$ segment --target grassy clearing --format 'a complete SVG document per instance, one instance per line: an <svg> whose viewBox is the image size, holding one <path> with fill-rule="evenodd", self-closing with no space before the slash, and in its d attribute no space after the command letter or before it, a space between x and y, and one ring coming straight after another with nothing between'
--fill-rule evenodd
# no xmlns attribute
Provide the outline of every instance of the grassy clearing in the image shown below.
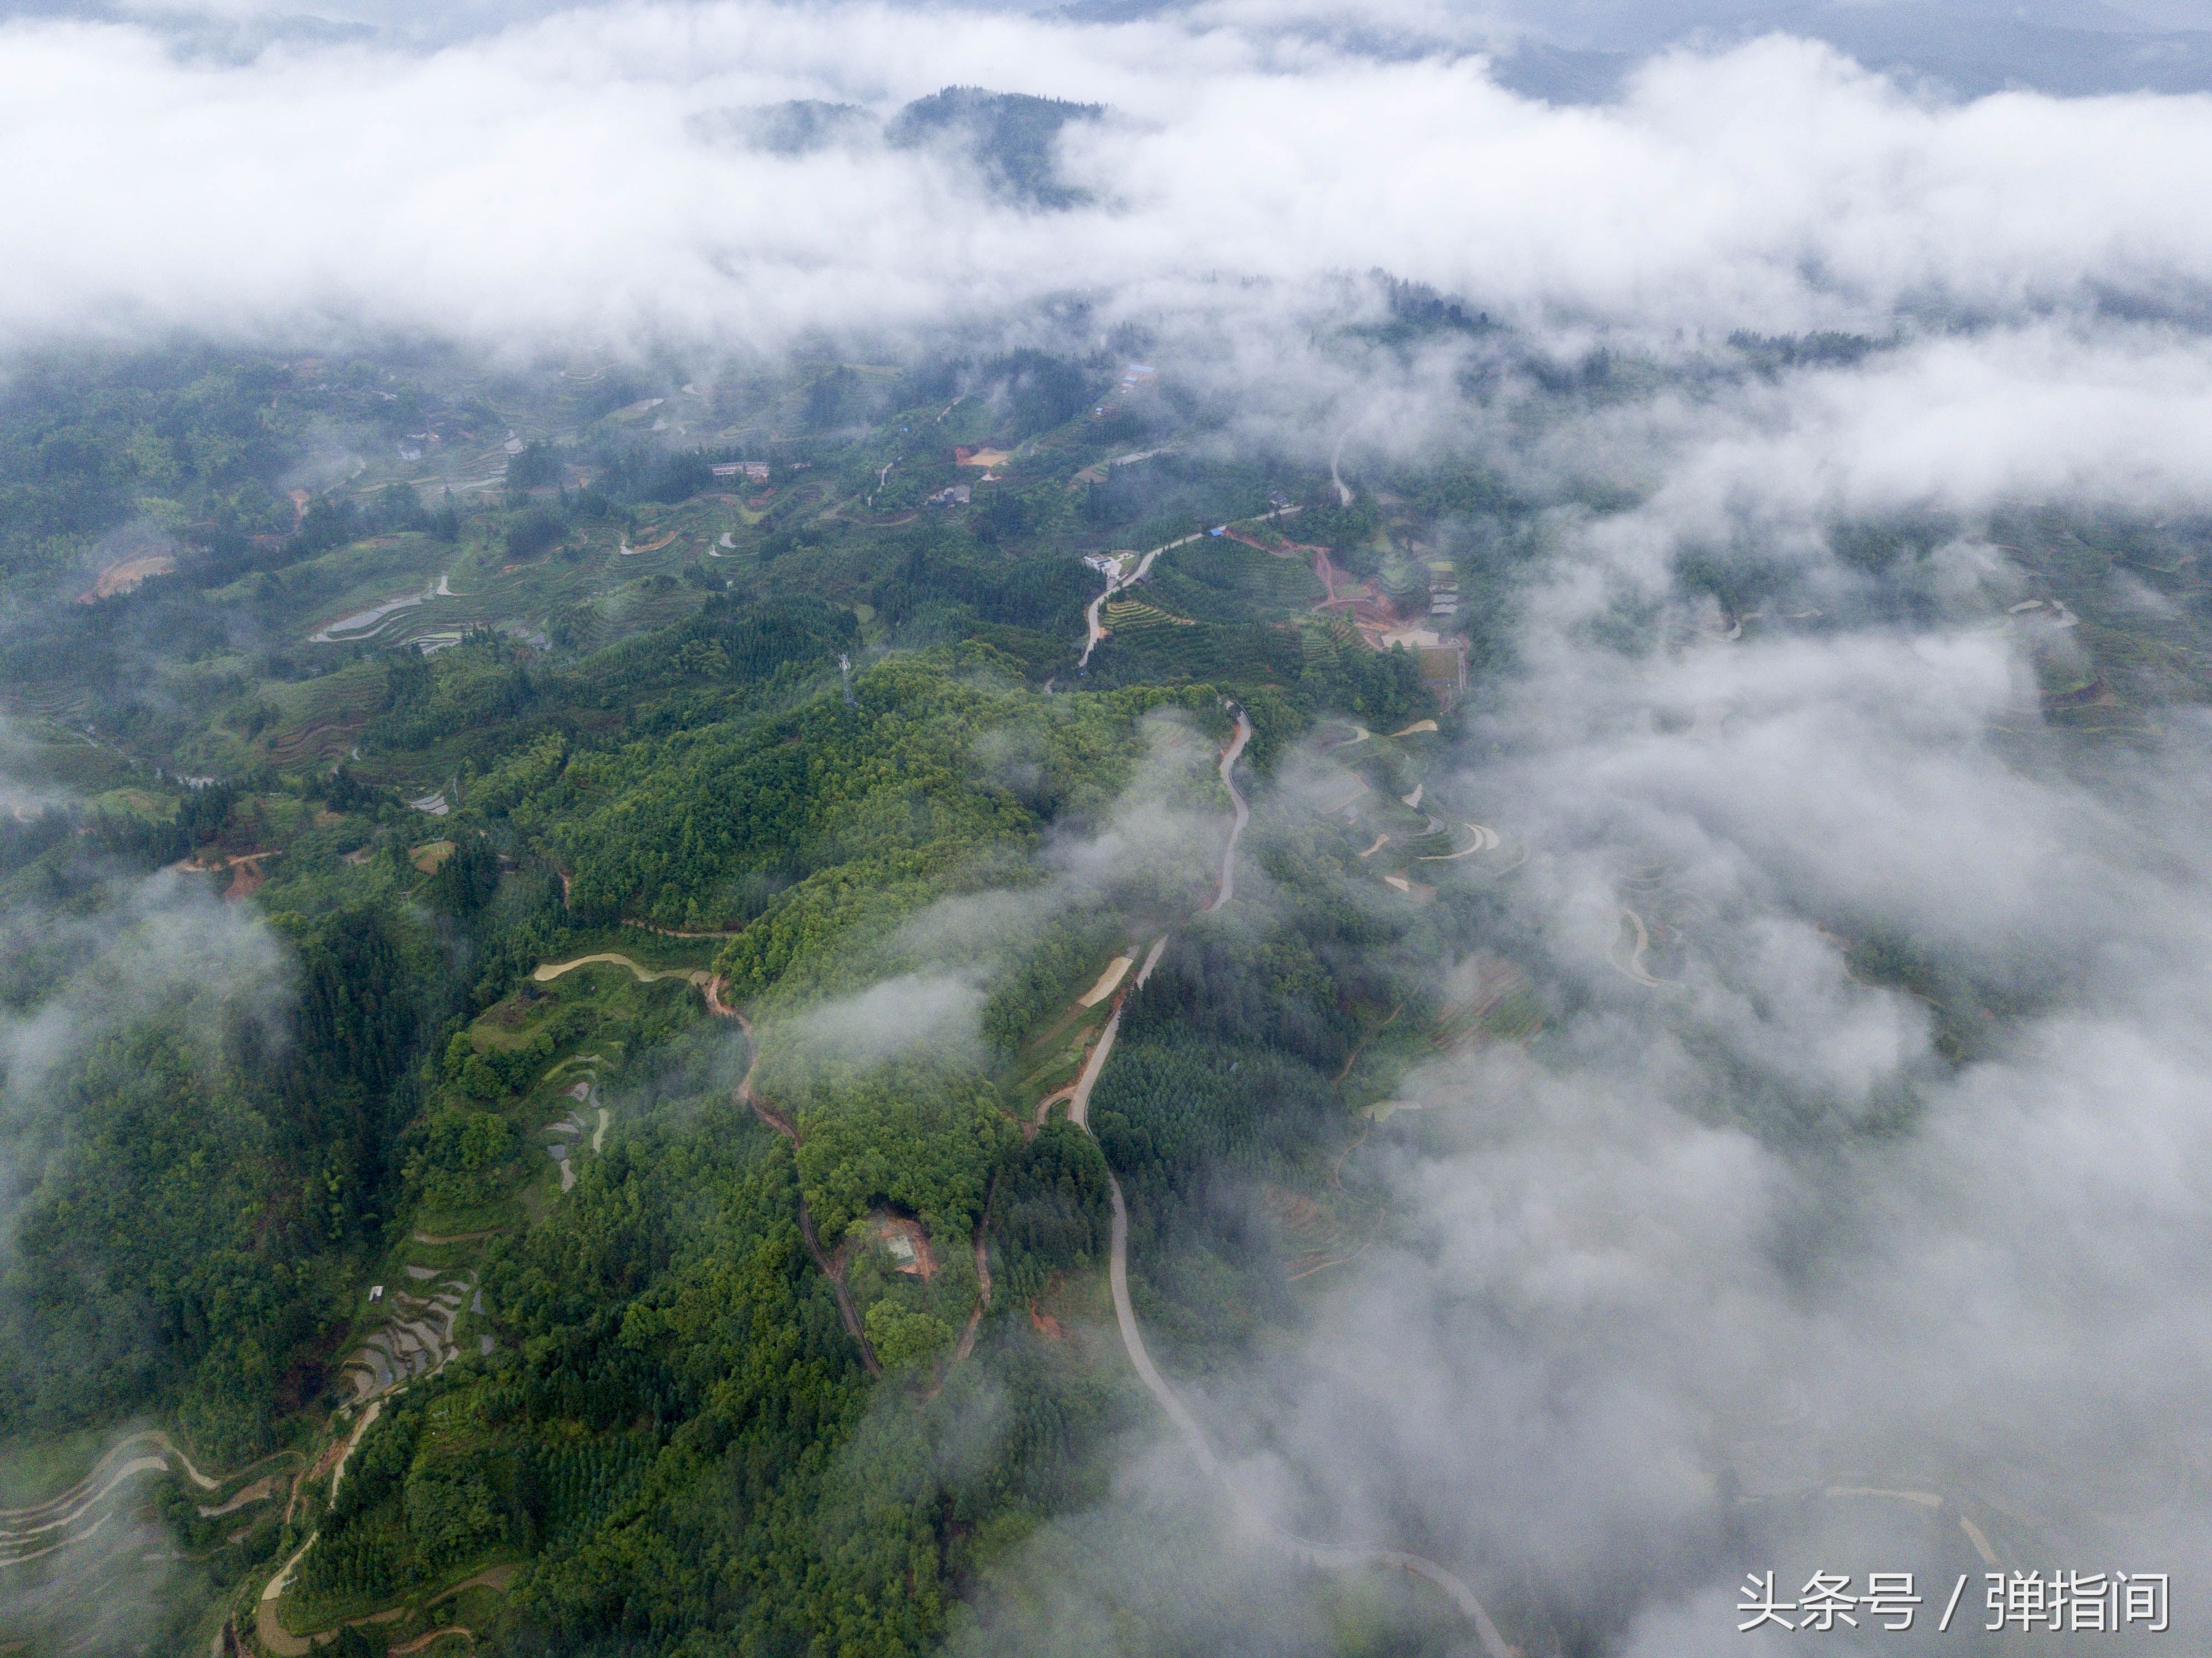
<svg viewBox="0 0 2212 1658"><path fill-rule="evenodd" d="M108 789L88 802L93 811L112 816L128 815L151 820L169 821L175 817L177 803L174 799L155 795L146 790L132 786Z"/></svg>
<svg viewBox="0 0 2212 1658"><path fill-rule="evenodd" d="M434 874L456 851L455 842L441 838L410 848L409 856L411 867L425 875Z"/></svg>
<svg viewBox="0 0 2212 1658"><path fill-rule="evenodd" d="M1040 1035L1025 1045L1000 1076L1002 1091L1018 1110L1031 1110L1040 1098L1076 1082L1087 1053L1111 1017L1113 1004L1110 997L1092 1006L1072 1008Z"/></svg>
<svg viewBox="0 0 2212 1658"><path fill-rule="evenodd" d="M415 1228L434 1236L449 1236L479 1231L504 1232L525 1230L533 1218L520 1193L514 1191L491 1201L441 1209L426 1206L416 1212Z"/></svg>

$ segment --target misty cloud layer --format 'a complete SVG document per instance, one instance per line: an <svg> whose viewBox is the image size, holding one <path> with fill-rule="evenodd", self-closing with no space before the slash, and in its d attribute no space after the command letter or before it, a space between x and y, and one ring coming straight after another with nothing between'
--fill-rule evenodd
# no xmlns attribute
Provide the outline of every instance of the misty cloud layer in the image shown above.
<svg viewBox="0 0 2212 1658"><path fill-rule="evenodd" d="M20 21L0 29L0 218L13 232L0 348L77 336L437 336L530 357L678 343L771 354L817 335L908 343L943 327L1000 325L1067 294L1188 343L1249 434L1319 441L1355 422L1352 456L1463 446L1528 486L1602 479L1635 503L1605 518L1561 511L1510 642L1517 667L1437 787L1533 848L1502 925L1552 1008L1538 1051L1437 1061L1403 1090L1423 1103L1369 1151L1393 1199L1389 1237L1340 1275L1300 1343L1192 1388L1249 1488L1312 1535L1402 1544L1505 1581L1638 1658L1709 1654L1728 1643L1740 1572L1796 1562L1979 1574L1978 1526L2012 1565L2163 1570L2201 1597L2211 1582L2212 1280L2203 1223L2212 1181L2212 729L2191 714L2090 759L2018 742L2038 721L2029 626L1987 627L2017 576L1971 520L1933 561L1950 617L1899 623L1829 538L1839 519L2049 502L2160 516L2211 507L2212 104L2200 99L1920 100L1820 46L1780 38L1654 63L1607 108L1556 108L1502 90L1480 55L1365 58L1261 7L1111 26L963 12L737 4L565 14L434 51L291 44L242 64L188 57L137 26ZM1686 362L1735 331L1859 330L1883 343L1860 362L1661 392L1554 419L1510 380L1469 410L1455 345L1387 361L1316 343L1310 326L1375 266L1460 296L1566 354L1611 341ZM1092 1609L1159 1570L1207 1582L1155 1616L1287 1652L1314 1633L1255 1558L1212 1554L1218 1515L1164 1430L1133 1444L1118 1500L1030 1544L1043 1628L1097 1629ZM1089 201L1050 212L994 196L956 150L855 141L787 156L713 137L695 117L798 98L862 105L873 118L956 82L1106 104L1064 133L1060 172ZM276 970L267 938L154 885L125 904L155 989L214 971L259 984ZM900 976L830 1010L869 1060L974 1024L975 973ZM1212 846L1205 822L1159 800L1083 843L1055 847L1022 922L1098 899L1125 844ZM1842 939L1906 933L2005 1017L1945 1008L1854 975ZM1724 550L1791 596L1741 641L1675 575L1692 551ZM1019 938L1014 914L976 899L916 921L900 947L952 960ZM1685 919L1656 987L1614 959L1632 878ZM0 1029L9 1094L63 1050L82 998ZM1629 653L1591 642L1591 624L1627 603L1673 615L1668 641ZM1962 1060L1942 1046L1947 1016L1990 1027Z"/></svg>
<svg viewBox="0 0 2212 1658"><path fill-rule="evenodd" d="M1770 38L1713 58L1672 55L1643 70L1617 106L1559 109L1500 90L1482 57L1460 51L1374 61L1237 11L1106 27L962 11L738 5L578 11L429 52L349 43L277 45L244 64L177 56L149 28L24 21L7 27L0 70L0 205L15 252L0 339L199 328L243 337L359 328L460 337L532 352L674 338L769 349L817 328L890 336L1077 292L1127 314L1251 313L1281 325L1333 274L1382 266L1516 319L1677 334L1887 325L1899 308L1957 321L2100 307L2196 314L2212 266L2212 228L2185 210L2212 182L2212 111L2192 99L2004 97L1923 105L1819 46ZM1060 168L1091 203L1055 213L994 197L957 149L841 143L806 155L771 155L704 136L697 116L800 98L860 105L881 120L907 100L956 82L1102 103L1108 115L1064 129Z"/></svg>
<svg viewBox="0 0 2212 1658"><path fill-rule="evenodd" d="M57 1106L58 1079L95 1043L158 1014L185 1010L184 1028L203 1032L210 1068L227 1018L249 1020L266 1038L281 1041L280 1015L294 993L291 963L276 934L253 912L213 897L204 880L165 870L141 878L119 878L64 906L23 900L0 912L0 972L6 975L7 1005L0 1010L0 1264L4 1264L20 1207L53 1157L63 1153L74 1127ZM0 773L0 802L20 791Z"/></svg>
<svg viewBox="0 0 2212 1658"><path fill-rule="evenodd" d="M2021 641L1985 629L1769 629L1756 644L1704 637L1627 657L1573 642L1607 542L1577 534L1564 544L1521 641L1527 671L1469 734L1481 760L1431 786L1530 845L1497 938L1549 988L1552 1022L1539 1046L1435 1060L1399 1090L1417 1102L1369 1151L1390 1199L1380 1242L1333 1277L1302 1344L1182 1384L1236 1461L1235 1480L1305 1536L1419 1548L1637 1658L1692 1658L1731 1642L1743 1571L1914 1570L1941 1594L1969 1573L1968 1624L1985 1619L1978 1533L2005 1566L2170 1571L2176 1585L2212 1581L2205 1504L2212 1297L2206 1287L2212 992L2212 727L2185 713L2136 751L2021 748L2035 697ZM1199 1647L1286 1652L1321 1638L1279 1558L1218 1549L1222 1515L1164 1423L1131 1446L1116 1504L1038 1540L1027 1569L1052 1582L1010 1627L1080 1631L1132 1576L1171 1576L1145 1615ZM1966 1060L1938 1051L1939 1005L1854 975L1844 938L1908 936L2002 1018L1959 1000L1948 1015L1974 1025ZM1620 965L1624 905L1665 908L1678 940L1650 986ZM1803 527L1822 497L1765 502L1796 512L1808 582L1847 586ZM1002 1607L969 1633L975 1650L1018 1649ZM1864 1630L1839 1650L1954 1650ZM2176 1600L2176 1630L2204 1625Z"/></svg>

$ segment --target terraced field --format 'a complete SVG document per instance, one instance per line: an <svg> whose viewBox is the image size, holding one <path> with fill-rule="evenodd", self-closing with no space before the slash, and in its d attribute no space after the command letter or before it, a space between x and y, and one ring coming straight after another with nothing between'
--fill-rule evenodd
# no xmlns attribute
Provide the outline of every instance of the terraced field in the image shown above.
<svg viewBox="0 0 2212 1658"><path fill-rule="evenodd" d="M426 1286L420 1294L392 1286L378 1303L389 1310L390 1321L368 1335L343 1362L340 1370L353 1388L352 1402L358 1405L385 1394L407 1381L433 1374L457 1355L454 1327L465 1311L481 1315L484 1310L475 1268L441 1275L435 1267L411 1265L403 1268L410 1282Z"/></svg>
<svg viewBox="0 0 2212 1658"><path fill-rule="evenodd" d="M268 1537L303 1459L295 1451L282 1451L228 1473L202 1470L183 1448L161 1430L134 1430L109 1440L82 1474L45 1500L0 1511L0 1604L9 1621L0 1634L0 1652L101 1652L144 1649L143 1613L171 1584L167 1575L180 1557L173 1546L150 1527L144 1504L157 1481L173 1474L179 1480L188 1507L220 1551L258 1531Z"/></svg>
<svg viewBox="0 0 2212 1658"><path fill-rule="evenodd" d="M1223 622L1281 618L1304 612L1326 596L1305 558L1276 556L1225 536L1203 537L1164 555L1149 577L1164 604L1203 620Z"/></svg>
<svg viewBox="0 0 2212 1658"><path fill-rule="evenodd" d="M1183 617L1146 601L1125 600L1107 606L1107 622L1113 631L1093 656L1097 672L1124 680L1213 679L1220 681L1294 679L1303 663L1303 648L1296 633L1254 624L1219 625Z"/></svg>
<svg viewBox="0 0 2212 1658"><path fill-rule="evenodd" d="M1140 633L1163 626L1191 627L1200 625L1192 619L1176 615L1144 600L1131 598L1118 598L1108 602L1103 610L1103 616L1109 629L1117 634Z"/></svg>
<svg viewBox="0 0 2212 1658"><path fill-rule="evenodd" d="M14 718L46 720L70 725L81 724L89 703L90 691L82 683L24 677L13 680L7 685L7 710Z"/></svg>
<svg viewBox="0 0 2212 1658"><path fill-rule="evenodd" d="M1544 1016L1524 973L1511 963L1494 959L1478 964L1473 986L1464 997L1446 1002L1421 1028L1421 1034L1439 1052L1455 1054L1485 1042L1518 1042L1531 1039L1542 1027Z"/></svg>
<svg viewBox="0 0 2212 1658"><path fill-rule="evenodd" d="M1310 615L1298 619L1297 633L1306 661L1313 663L1328 663L1367 650L1350 621L1340 614Z"/></svg>
<svg viewBox="0 0 2212 1658"><path fill-rule="evenodd" d="M288 768L311 761L330 761L345 756L359 740L361 731L381 708L386 683L381 665L364 661L315 679L281 688L270 698L281 709L284 721L265 741L270 762Z"/></svg>

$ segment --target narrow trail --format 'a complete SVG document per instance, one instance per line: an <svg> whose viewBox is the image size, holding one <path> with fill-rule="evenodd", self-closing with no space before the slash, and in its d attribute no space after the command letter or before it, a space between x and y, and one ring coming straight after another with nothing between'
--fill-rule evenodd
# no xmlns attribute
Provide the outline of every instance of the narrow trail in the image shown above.
<svg viewBox="0 0 2212 1658"><path fill-rule="evenodd" d="M507 1562L489 1567L453 1585L435 1596L428 1604L433 1606L453 1598L473 1588L488 1587L504 1592L510 1588L521 1569L519 1563Z"/></svg>
<svg viewBox="0 0 2212 1658"><path fill-rule="evenodd" d="M993 1178L972 1237L973 1260L977 1278L977 1294L953 1352L938 1367L928 1388L917 1403L925 1406L939 1397L955 1367L971 1355L982 1319L989 1309L994 1288L988 1266L987 1237L989 1218L995 1196L996 1177Z"/></svg>
<svg viewBox="0 0 2212 1658"><path fill-rule="evenodd" d="M724 938L736 937L742 929L687 930L670 928L640 920L625 919L618 921L617 926L664 937L680 938Z"/></svg>
<svg viewBox="0 0 2212 1658"><path fill-rule="evenodd" d="M459 1636L473 1644L475 1637L472 1631L465 1626L453 1625L441 1629L433 1630L407 1643L387 1649L387 1658L398 1658L421 1651L449 1637Z"/></svg>
<svg viewBox="0 0 2212 1658"><path fill-rule="evenodd" d="M981 1319L988 1309L993 1293L993 1285L988 1262L987 1229L990 1204L987 1195L984 1220L977 1225L973 1236L973 1255L978 1285L977 1299L964 1327L953 1357L954 1363L966 1359L972 1351Z"/></svg>
<svg viewBox="0 0 2212 1658"><path fill-rule="evenodd" d="M1334 1079L1340 1083L1347 1077L1359 1057L1382 1031L1394 1023L1402 1011L1402 1004L1393 1006L1388 1017L1362 1036L1352 1051ZM1333 1176L1333 1184L1341 1190L1341 1181ZM1363 1128L1361 1137L1364 1141L1366 1130ZM1340 1172L1342 1158L1336 1166Z"/></svg>
<svg viewBox="0 0 2212 1658"><path fill-rule="evenodd" d="M802 1185L798 1193L798 1214L802 1240L817 1267L830 1281L843 1324L858 1345L866 1370L878 1379L885 1373L872 1348L844 1280L841 1264L822 1248ZM789 1141L795 1152L801 1141L796 1126L753 1093L751 1084L761 1056L758 1042L753 1042L748 1068L736 1091L736 1097L750 1108L759 1120ZM719 983L710 983L709 1005L717 1013L733 1018L751 1042L753 1028L744 1016L719 1001Z"/></svg>

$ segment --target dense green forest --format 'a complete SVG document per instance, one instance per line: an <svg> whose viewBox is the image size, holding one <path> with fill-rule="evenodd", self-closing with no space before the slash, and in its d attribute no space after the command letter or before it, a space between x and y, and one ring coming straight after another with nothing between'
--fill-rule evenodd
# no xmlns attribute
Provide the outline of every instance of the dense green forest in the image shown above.
<svg viewBox="0 0 2212 1658"><path fill-rule="evenodd" d="M1022 1600L995 1575L1051 1526L1104 1500L1121 1437L1153 1423L1106 1297L1112 1179L1127 1199L1130 1293L1167 1370L1201 1377L1301 1326L1307 1279L1388 1234L1371 1148L1408 1129L1379 1107L1428 1055L1534 1039L1559 1008L1499 892L1525 860L1439 756L1491 706L1525 590L1561 519L1620 505L1571 483L1540 501L1462 457L1393 467L1346 499L1312 461L1219 441L1218 414L1120 336L1107 346L693 373L495 369L428 352L348 360L180 349L25 361L0 391L0 1502L44 1500L137 1429L194 1461L118 1490L166 1575L100 1579L163 1608L118 1653L325 1638L341 1655L436 1638L525 1656L925 1654L988 1615L1019 1643ZM2035 659L2053 726L2123 734L2155 698L2202 694L2203 588L2191 526L2021 512L1998 527L2073 625ZM902 116L897 142L980 145L996 189L1061 206L1052 136L1089 108L951 92ZM1839 524L1866 614L1920 615L1947 601L1932 562L1952 524ZM1966 1054L2022 993L1964 979L1888 935L1854 941L1854 971L1941 1000L1948 1053ZM1683 587L1739 622L1781 607L1789 577L1748 548L1686 555ZM1492 326L1405 287L1372 345ZM1844 345L1747 339L1709 372L1759 377ZM1626 653L1699 623L1624 605L1592 638ZM65 1626L0 1598L0 1649L64 1650ZM2097 586L2118 560L2172 601L2149 618L2119 615ZM1159 550L1146 577L1108 592L1100 564ZM1630 364L1555 394L1626 396ZM1243 839L1221 768L1239 730ZM1126 1651L1174 1649L1133 1612ZM1401 1630L1357 1650L1426 1650Z"/></svg>

